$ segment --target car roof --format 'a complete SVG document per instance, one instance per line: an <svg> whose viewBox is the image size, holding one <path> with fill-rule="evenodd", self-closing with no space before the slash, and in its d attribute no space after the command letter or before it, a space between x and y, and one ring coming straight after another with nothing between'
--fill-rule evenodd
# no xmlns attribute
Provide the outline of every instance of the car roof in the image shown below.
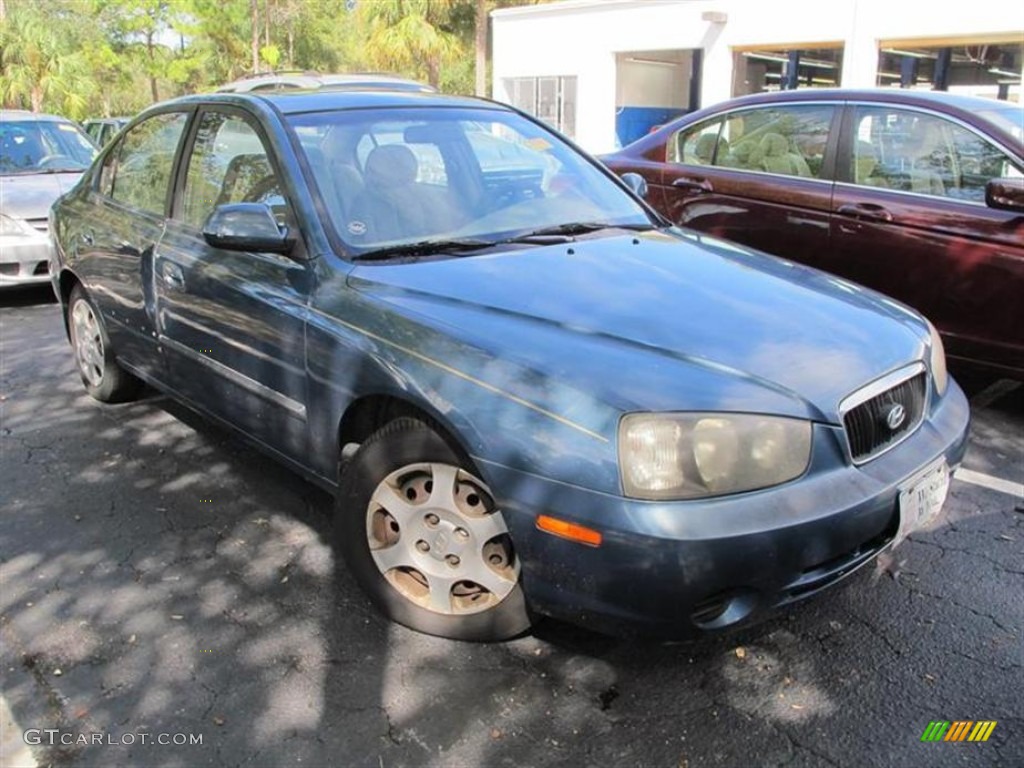
<svg viewBox="0 0 1024 768"><path fill-rule="evenodd" d="M299 72L271 73L247 76L217 88L217 92L248 92L256 90L318 89L325 88L364 87L391 88L401 90L436 92L435 88L417 81L381 73L363 73L329 74Z"/></svg>
<svg viewBox="0 0 1024 768"><path fill-rule="evenodd" d="M860 100L934 107L939 106L951 107L966 111L989 110L1006 106L1013 107L1014 103L994 99L939 91L895 88L851 89L839 88L806 88L801 89L755 94L741 97L714 105L710 105L709 109L717 109L725 104L740 105L797 101Z"/></svg>
<svg viewBox="0 0 1024 768"><path fill-rule="evenodd" d="M0 110L0 122L35 122L39 121L60 122L68 123L72 121L60 116L42 113L37 113L26 110L5 110Z"/></svg>
<svg viewBox="0 0 1024 768"><path fill-rule="evenodd" d="M237 105L258 103L269 104L284 114L298 114L353 109L393 108L400 107L479 108L498 110L509 110L506 106L489 100L427 92L389 90L385 89L360 88L337 90L297 90L240 92L220 92L182 97L160 106L179 104L212 104Z"/></svg>
<svg viewBox="0 0 1024 768"><path fill-rule="evenodd" d="M705 120L714 119L726 112L750 107L796 103L809 104L835 102L865 102L935 110L975 126L1020 156L1024 151L1024 142L984 116L986 111L1022 109L1021 105L1011 102L959 94L912 89L881 88L865 89L830 88L805 88L747 95L709 105L676 118L619 150L625 156L643 155L653 158L649 153L655 152L664 144L667 136L679 130L681 126L693 126Z"/></svg>

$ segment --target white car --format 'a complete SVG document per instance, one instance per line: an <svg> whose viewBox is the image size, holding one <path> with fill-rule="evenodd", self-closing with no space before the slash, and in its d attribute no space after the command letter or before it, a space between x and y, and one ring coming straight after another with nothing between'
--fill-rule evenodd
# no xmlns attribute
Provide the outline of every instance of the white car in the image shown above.
<svg viewBox="0 0 1024 768"><path fill-rule="evenodd" d="M54 201L74 186L97 152L95 145L77 125L60 117L17 110L1 110L0 115L0 287L49 282L50 239L48 229L48 213Z"/></svg>

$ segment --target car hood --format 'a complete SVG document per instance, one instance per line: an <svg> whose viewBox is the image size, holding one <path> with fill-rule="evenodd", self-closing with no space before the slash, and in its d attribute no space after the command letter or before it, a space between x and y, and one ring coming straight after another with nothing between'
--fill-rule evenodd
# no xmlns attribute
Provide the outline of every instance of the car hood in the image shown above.
<svg viewBox="0 0 1024 768"><path fill-rule="evenodd" d="M46 218L50 208L56 199L71 189L80 179L82 172L33 174L19 175L7 175L0 177L0 212L9 216L28 219L33 218Z"/></svg>
<svg viewBox="0 0 1024 768"><path fill-rule="evenodd" d="M537 246L484 255L400 264L357 266L349 275L349 285L445 326L445 333L564 381L623 410L719 409L787 413L837 423L839 400L877 377L924 357L927 328L920 316L894 301L830 275L702 235L685 232L600 236L562 245Z"/></svg>

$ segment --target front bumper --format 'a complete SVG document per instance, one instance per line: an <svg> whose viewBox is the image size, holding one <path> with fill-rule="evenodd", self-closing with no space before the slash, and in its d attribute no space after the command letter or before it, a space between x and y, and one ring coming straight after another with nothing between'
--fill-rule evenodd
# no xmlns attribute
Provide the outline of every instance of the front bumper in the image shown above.
<svg viewBox="0 0 1024 768"><path fill-rule="evenodd" d="M41 232L36 235L0 235L0 287L45 283L50 280L49 264L51 253L51 245L48 234Z"/></svg>
<svg viewBox="0 0 1024 768"><path fill-rule="evenodd" d="M967 445L969 407L962 390L951 380L947 394L937 402L915 433L890 451L859 467L852 466L844 453L841 428L816 424L811 468L803 478L773 489L698 502L642 502L570 486L498 465L479 462L492 488L499 491L500 502L521 562L524 591L534 611L612 633L683 637L730 628L765 618L772 610L815 594L845 578L891 544L899 524L898 496L901 484L941 456L952 468L960 464ZM604 537L600 547L589 547L538 531L535 520L538 514L548 514L599 530Z"/></svg>

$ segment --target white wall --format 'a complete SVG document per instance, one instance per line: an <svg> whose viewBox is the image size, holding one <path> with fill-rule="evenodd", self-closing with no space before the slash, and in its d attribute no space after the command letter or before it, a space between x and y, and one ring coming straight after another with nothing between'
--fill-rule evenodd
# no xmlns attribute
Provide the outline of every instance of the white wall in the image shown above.
<svg viewBox="0 0 1024 768"><path fill-rule="evenodd" d="M494 97L508 101L503 85L504 78L552 75L577 75L578 83L576 139L583 147L595 152L609 151L615 146L616 53L702 48L704 52L701 103L706 106L731 97L734 47L813 47L834 42L844 46L842 84L847 87L874 87L879 43L884 40L1004 35L1013 31L1024 37L1024 4L1005 0L984 0L940 4L926 0L774 0L770 3L757 0L568 0L558 3L494 11ZM702 20L705 11L727 14L725 24Z"/></svg>
<svg viewBox="0 0 1024 768"><path fill-rule="evenodd" d="M681 51L623 52L616 55L617 79L616 104L643 107L671 107L686 108L689 103L689 80L691 76L691 56Z"/></svg>

